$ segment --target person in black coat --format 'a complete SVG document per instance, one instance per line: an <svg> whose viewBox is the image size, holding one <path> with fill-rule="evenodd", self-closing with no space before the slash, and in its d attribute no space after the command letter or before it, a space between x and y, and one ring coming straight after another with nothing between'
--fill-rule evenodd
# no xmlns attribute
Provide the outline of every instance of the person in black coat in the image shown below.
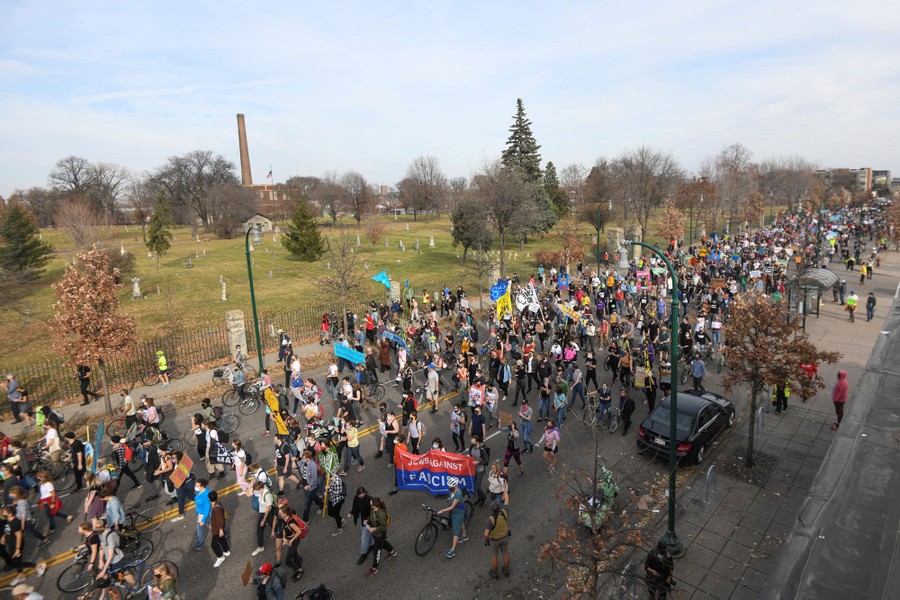
<svg viewBox="0 0 900 600"><path fill-rule="evenodd" d="M158 470L161 464L161 460L158 448L153 443L151 438L145 437L142 441L143 447L145 454L144 458L145 464L145 473L146 481L152 485L153 494L145 500L149 502L157 499L159 495L156 491L154 484L158 478L154 473Z"/></svg>
<svg viewBox="0 0 900 600"><path fill-rule="evenodd" d="M369 553L374 543L374 539L367 526L367 521L371 512L371 497L365 488L361 486L357 490L353 500L351 510L347 517L353 519L354 525L360 526L361 533L360 542L360 556L356 563L359 565L363 564L367 559Z"/></svg>
<svg viewBox="0 0 900 600"><path fill-rule="evenodd" d="M625 436L632 424L631 419L636 407L633 399L629 396L627 391L623 389L620 394L619 407L621 411L623 422L623 428L622 435Z"/></svg>

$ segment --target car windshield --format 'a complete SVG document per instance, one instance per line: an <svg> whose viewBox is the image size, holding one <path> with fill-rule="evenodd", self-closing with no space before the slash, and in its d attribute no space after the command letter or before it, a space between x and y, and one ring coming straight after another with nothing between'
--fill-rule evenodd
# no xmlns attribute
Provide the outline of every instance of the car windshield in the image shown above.
<svg viewBox="0 0 900 600"><path fill-rule="evenodd" d="M662 435L667 438L669 437L670 425L670 411L668 405L658 406L649 417L652 424L652 429L654 433ZM676 425L679 440L688 438L691 432L695 414L685 412L677 410Z"/></svg>

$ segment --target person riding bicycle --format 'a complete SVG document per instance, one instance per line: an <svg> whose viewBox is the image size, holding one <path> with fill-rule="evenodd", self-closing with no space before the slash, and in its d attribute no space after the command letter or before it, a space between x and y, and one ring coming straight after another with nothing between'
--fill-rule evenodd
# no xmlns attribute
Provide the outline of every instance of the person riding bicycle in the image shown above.
<svg viewBox="0 0 900 600"><path fill-rule="evenodd" d="M98 563L100 570L97 575L98 580L109 580L111 576L123 570L127 565L124 554L120 547L120 533L108 527L99 520L94 520L94 526L95 530L102 528L100 539L101 550ZM137 583L133 573L125 571L122 575L131 588L136 587Z"/></svg>
<svg viewBox="0 0 900 600"><path fill-rule="evenodd" d="M156 358L157 368L159 373L159 377L162 382L162 387L165 387L169 385L168 371L168 367L167 360L163 351L161 350L156 352Z"/></svg>
<svg viewBox="0 0 900 600"><path fill-rule="evenodd" d="M701 326L694 335L694 341L696 346L695 350L701 354L701 356L708 356L708 347L711 342L709 335L706 332L705 327Z"/></svg>
<svg viewBox="0 0 900 600"><path fill-rule="evenodd" d="M241 345L236 345L235 350L233 354L233 360L236 366L239 371L243 369L243 365L246 359L246 355L242 351Z"/></svg>

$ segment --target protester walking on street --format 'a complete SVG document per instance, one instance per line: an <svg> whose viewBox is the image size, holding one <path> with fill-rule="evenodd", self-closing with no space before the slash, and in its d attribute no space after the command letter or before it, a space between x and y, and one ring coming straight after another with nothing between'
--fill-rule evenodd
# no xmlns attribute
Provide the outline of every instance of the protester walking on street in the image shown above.
<svg viewBox="0 0 900 600"><path fill-rule="evenodd" d="M866 303L867 322L872 320L874 318L874 314L876 303L876 299L873 292L869 292Z"/></svg>
<svg viewBox="0 0 900 600"><path fill-rule="evenodd" d="M855 291L851 291L849 295L846 300L846 308L849 315L849 322L855 322L855 313L857 309L859 298Z"/></svg>
<svg viewBox="0 0 900 600"><path fill-rule="evenodd" d="M505 506L495 501L492 505L492 514L488 518L484 531L485 546L491 546L492 552L491 567L489 574L491 578L498 579L499 555L503 554L503 564L502 571L505 576L510 577L510 559L508 550L509 540L511 534L508 523L508 516Z"/></svg>
<svg viewBox="0 0 900 600"><path fill-rule="evenodd" d="M554 474L556 465L558 461L558 447L560 439L560 433L553 420L548 420L546 424L544 432L537 445L542 446L544 451L544 457L548 465L548 473Z"/></svg>
<svg viewBox="0 0 900 600"><path fill-rule="evenodd" d="M848 391L847 372L844 370L840 370L837 375L837 381L833 389L832 395L832 399L834 406L837 420L832 427L832 430L838 430L844 415L845 405L848 398Z"/></svg>
<svg viewBox="0 0 900 600"><path fill-rule="evenodd" d="M691 374L693 381L693 387L694 391L701 391L705 393L706 389L703 385L703 379L706 373L706 366L699 353L695 353L694 358L691 364Z"/></svg>
<svg viewBox="0 0 900 600"><path fill-rule="evenodd" d="M391 559L397 556L397 552L387 539L387 529L390 525L391 521L390 515L388 514L385 502L380 497L373 497L371 503L371 513L368 520L369 530L372 534L374 541L374 546L373 563L366 575L370 577L378 573L378 569L380 564L383 550L388 552L387 558Z"/></svg>
<svg viewBox="0 0 900 600"><path fill-rule="evenodd" d="M352 518L355 525L360 526L360 555L357 561L357 565L363 564L368 556L369 552L373 546L374 542L371 531L368 528L367 523L371 510L371 502L372 498L364 487L359 487L356 492L348 518Z"/></svg>
<svg viewBox="0 0 900 600"><path fill-rule="evenodd" d="M213 567L218 568L230 554L230 547L226 535L225 526L226 520L224 507L218 500L218 492L214 490L209 492L208 498L211 503L210 525L211 539L211 545L216 558Z"/></svg>

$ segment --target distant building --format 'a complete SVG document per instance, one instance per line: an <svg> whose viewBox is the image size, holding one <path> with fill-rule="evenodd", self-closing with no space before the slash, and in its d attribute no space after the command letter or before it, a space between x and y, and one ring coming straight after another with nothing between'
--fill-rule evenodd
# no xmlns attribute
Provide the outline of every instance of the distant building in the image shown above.
<svg viewBox="0 0 900 600"><path fill-rule="evenodd" d="M823 182L828 189L834 189L842 187L851 192L861 192L870 191L873 186L873 169L866 167L855 169L846 168L822 169L817 171L817 175Z"/></svg>
<svg viewBox="0 0 900 600"><path fill-rule="evenodd" d="M273 222L271 218L259 213L254 214L254 215L242 222L242 232L254 229L262 233L272 231L273 227Z"/></svg>

